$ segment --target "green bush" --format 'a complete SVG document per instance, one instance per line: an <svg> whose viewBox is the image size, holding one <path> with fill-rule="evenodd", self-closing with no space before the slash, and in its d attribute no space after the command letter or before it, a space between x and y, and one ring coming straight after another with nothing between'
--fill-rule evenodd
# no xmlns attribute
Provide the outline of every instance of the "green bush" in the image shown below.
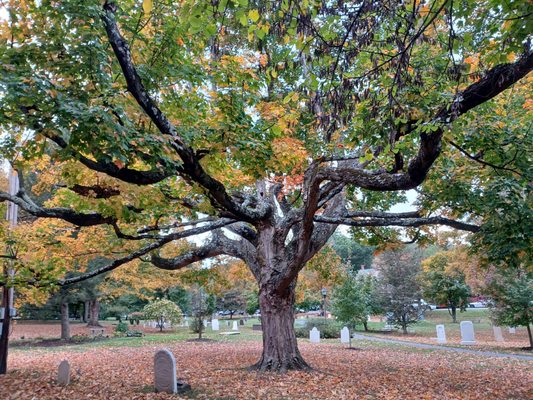
<svg viewBox="0 0 533 400"><path fill-rule="evenodd" d="M322 319L308 319L305 326L296 328L295 331L296 337L301 338L309 338L309 331L315 326L320 332L320 337L324 339L329 339L340 338L340 331L342 327L340 323L336 321L328 320L327 322Z"/></svg>
<svg viewBox="0 0 533 400"><path fill-rule="evenodd" d="M126 337L142 337L144 335L142 331L134 330L128 330L126 333Z"/></svg>
<svg viewBox="0 0 533 400"><path fill-rule="evenodd" d="M115 328L115 334L120 335L126 334L128 330L128 326L127 324L123 322L119 322L117 326Z"/></svg>
<svg viewBox="0 0 533 400"><path fill-rule="evenodd" d="M203 327L203 320L201 320L197 318L193 318L190 323L190 330L194 333L199 333L201 328L203 333L205 331L205 327Z"/></svg>

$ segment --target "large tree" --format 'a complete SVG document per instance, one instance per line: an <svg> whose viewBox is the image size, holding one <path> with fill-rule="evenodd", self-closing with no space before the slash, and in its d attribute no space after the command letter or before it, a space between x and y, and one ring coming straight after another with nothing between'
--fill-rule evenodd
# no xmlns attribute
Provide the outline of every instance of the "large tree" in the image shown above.
<svg viewBox="0 0 533 400"><path fill-rule="evenodd" d="M0 23L0 125L3 131L1 151L23 177L30 163L39 160L53 198L44 205L31 200L23 181L17 194L0 193L0 201L12 201L36 217L61 219L80 228L99 231L99 239L129 253L80 277L61 280L64 286L114 269L142 256L164 270L176 270L219 255L243 259L257 280L263 328L263 353L255 368L262 370L308 369L298 349L293 326L293 308L298 275L310 259L319 252L340 223L360 232L367 228L380 237L400 236L390 227L404 227L412 240L421 226L441 224L475 233L484 219L483 209L439 207L438 178L444 174L462 182L465 160L484 172L462 185L487 185L496 171L527 193L530 172L523 147L530 139L502 130L491 130L492 143L474 127L498 105L491 100L528 74L532 68L530 2L489 0L482 2L366 0L321 2L224 0L138 1L67 0L56 2L10 1L7 20ZM387 212L393 203L404 201L404 190L419 189L425 206L416 212ZM517 152L513 159L493 156L491 146ZM210 233L204 243L181 243L180 239ZM518 96L525 109L529 105L526 93ZM431 169L443 171L432 177Z"/></svg>

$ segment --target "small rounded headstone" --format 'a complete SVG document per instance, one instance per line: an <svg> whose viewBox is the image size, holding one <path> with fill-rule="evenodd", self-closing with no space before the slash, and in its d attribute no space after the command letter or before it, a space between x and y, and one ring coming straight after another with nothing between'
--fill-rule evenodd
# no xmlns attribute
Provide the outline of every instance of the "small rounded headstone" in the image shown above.
<svg viewBox="0 0 533 400"><path fill-rule="evenodd" d="M155 391L173 394L177 392L176 363L174 356L168 349L161 349L154 355L154 381Z"/></svg>
<svg viewBox="0 0 533 400"><path fill-rule="evenodd" d="M63 360L60 364L58 368L58 374L57 383L60 385L65 386L69 384L70 382L70 366L67 360Z"/></svg>

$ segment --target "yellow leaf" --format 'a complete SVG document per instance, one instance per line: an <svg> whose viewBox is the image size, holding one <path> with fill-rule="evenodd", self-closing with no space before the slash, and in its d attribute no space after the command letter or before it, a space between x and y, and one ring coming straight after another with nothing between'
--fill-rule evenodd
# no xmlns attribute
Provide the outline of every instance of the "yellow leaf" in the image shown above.
<svg viewBox="0 0 533 400"><path fill-rule="evenodd" d="M151 0L143 0L143 5L142 3L143 10L145 14L149 14L151 11L153 7L153 1Z"/></svg>
<svg viewBox="0 0 533 400"><path fill-rule="evenodd" d="M259 11L255 9L251 10L250 10L248 14L249 18L254 22L257 22L259 19Z"/></svg>

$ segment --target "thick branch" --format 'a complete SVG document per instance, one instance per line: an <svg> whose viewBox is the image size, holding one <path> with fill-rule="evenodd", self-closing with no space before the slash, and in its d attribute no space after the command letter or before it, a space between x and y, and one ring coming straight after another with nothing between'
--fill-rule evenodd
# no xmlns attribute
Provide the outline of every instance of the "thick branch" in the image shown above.
<svg viewBox="0 0 533 400"><path fill-rule="evenodd" d="M320 179L353 184L365 189L379 191L389 191L413 189L422 183L425 179L429 170L440 153L443 130L441 126L434 133L421 133L420 138L420 146L416 157L410 161L407 173L390 173L381 170L373 171L355 167L325 167L319 173ZM437 124L449 124L466 112L491 99L508 88L529 73L533 68L533 52L523 56L516 63L498 65L487 72L480 80L473 84L457 95L452 103L437 113L432 123Z"/></svg>
<svg viewBox="0 0 533 400"><path fill-rule="evenodd" d="M480 229L479 226L458 221L439 216L435 217L417 218L374 218L358 219L354 220L349 218L337 217L315 216L315 221L318 222L332 224L338 224L359 227L395 226L404 227L418 227L426 225L442 225L449 226L456 229L477 233Z"/></svg>
<svg viewBox="0 0 533 400"><path fill-rule="evenodd" d="M89 279L96 276L113 270L129 262L139 258L147 254L152 251L160 248L166 244L172 241L204 233L221 228L234 222L234 221L227 219L222 219L215 222L215 223L178 232L173 233L163 237L156 241L132 253L125 257L115 260L109 264L79 276L69 278L59 282L59 286L67 285Z"/></svg>
<svg viewBox="0 0 533 400"><path fill-rule="evenodd" d="M114 223L115 219L111 217L105 217L99 213L80 213L68 208L47 208L41 207L34 203L23 191L19 191L15 196L4 192L0 192L0 202L9 201L17 205L35 217L46 218L55 218L64 220L78 226L93 226L97 225L110 224Z"/></svg>
<svg viewBox="0 0 533 400"><path fill-rule="evenodd" d="M127 42L121 34L114 15L118 7L113 0L105 1L103 8L102 18L110 44L120 65L129 90L139 105L154 123L162 134L172 136L174 148L182 160L183 165L181 173L200 185L208 191L208 196L215 207L221 208L229 213L224 216L235 217L247 222L253 222L264 218L272 210L263 202L258 201L258 207L254 209L237 204L227 192L223 184L206 173L199 161L200 157L191 149L177 133L176 129L155 103L144 86L132 60L131 53Z"/></svg>

